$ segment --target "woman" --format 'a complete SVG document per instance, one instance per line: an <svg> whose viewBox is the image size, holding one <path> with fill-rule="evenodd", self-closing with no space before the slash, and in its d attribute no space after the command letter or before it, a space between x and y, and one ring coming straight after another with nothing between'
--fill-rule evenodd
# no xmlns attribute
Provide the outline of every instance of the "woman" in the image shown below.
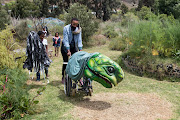
<svg viewBox="0 0 180 120"><path fill-rule="evenodd" d="M53 45L55 48L55 56L57 56L58 58L60 44L61 40L59 36L59 33L57 31L55 34L55 37L53 37Z"/></svg>
<svg viewBox="0 0 180 120"><path fill-rule="evenodd" d="M48 54L48 43L46 39L44 39L44 32L40 31L39 30L38 34L41 41L47 54ZM48 73L48 66L44 66L46 77L47 78L49 78ZM37 81L41 80L40 79L40 71L38 71L37 74Z"/></svg>

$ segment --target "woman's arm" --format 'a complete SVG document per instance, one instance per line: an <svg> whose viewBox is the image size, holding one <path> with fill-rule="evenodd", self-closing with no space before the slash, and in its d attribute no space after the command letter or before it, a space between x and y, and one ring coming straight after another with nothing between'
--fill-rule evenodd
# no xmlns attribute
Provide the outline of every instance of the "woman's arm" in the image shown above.
<svg viewBox="0 0 180 120"><path fill-rule="evenodd" d="M78 37L78 47L79 51L81 51L83 46L82 41L82 36L81 35L82 33L81 32L79 33L77 39Z"/></svg>

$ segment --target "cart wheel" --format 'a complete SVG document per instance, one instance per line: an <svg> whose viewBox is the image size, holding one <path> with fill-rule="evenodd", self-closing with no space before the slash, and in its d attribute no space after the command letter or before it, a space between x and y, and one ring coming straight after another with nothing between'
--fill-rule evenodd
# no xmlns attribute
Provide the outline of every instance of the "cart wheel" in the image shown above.
<svg viewBox="0 0 180 120"><path fill-rule="evenodd" d="M69 97L70 97L72 85L72 82L71 77L70 79L67 73L64 84L64 88L65 94Z"/></svg>

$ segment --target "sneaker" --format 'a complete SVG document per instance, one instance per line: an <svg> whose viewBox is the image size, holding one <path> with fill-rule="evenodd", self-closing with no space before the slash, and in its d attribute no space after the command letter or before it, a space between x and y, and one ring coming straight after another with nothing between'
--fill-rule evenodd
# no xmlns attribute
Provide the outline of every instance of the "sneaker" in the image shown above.
<svg viewBox="0 0 180 120"><path fill-rule="evenodd" d="M49 84L49 80L47 80L47 84Z"/></svg>
<svg viewBox="0 0 180 120"><path fill-rule="evenodd" d="M46 79L49 79L50 75L46 75Z"/></svg>

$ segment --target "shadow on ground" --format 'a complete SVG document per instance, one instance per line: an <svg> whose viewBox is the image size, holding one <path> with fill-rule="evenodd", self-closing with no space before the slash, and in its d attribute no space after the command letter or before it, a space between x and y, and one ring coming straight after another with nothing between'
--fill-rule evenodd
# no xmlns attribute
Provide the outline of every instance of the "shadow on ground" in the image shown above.
<svg viewBox="0 0 180 120"><path fill-rule="evenodd" d="M60 87L58 86L62 84L60 80L59 81L56 80L52 81L48 84L55 87Z"/></svg>
<svg viewBox="0 0 180 120"><path fill-rule="evenodd" d="M78 107L87 108L85 109L94 110L101 111L107 109L111 107L111 104L107 102L103 101L91 101L90 97L85 95L85 94L82 93L84 92L79 92L79 94L75 94L77 95L73 97L69 97L65 95L63 90L60 90L59 96L58 97L62 100L68 102L69 102L74 105Z"/></svg>

